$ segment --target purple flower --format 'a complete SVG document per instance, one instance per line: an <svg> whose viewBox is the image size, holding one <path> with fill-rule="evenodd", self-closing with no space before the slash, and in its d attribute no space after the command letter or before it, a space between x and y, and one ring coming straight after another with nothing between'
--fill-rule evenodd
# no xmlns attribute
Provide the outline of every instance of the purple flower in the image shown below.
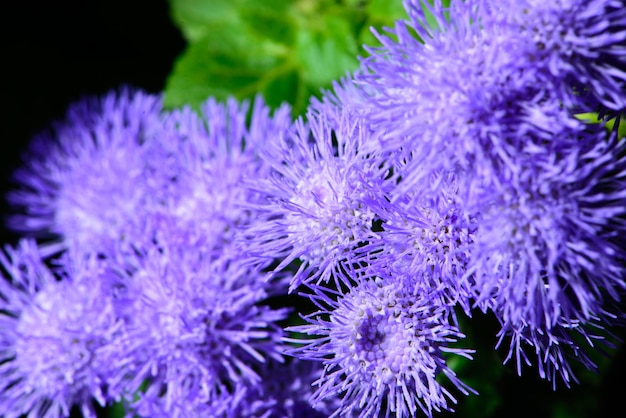
<svg viewBox="0 0 626 418"><path fill-rule="evenodd" d="M184 390L179 393L180 397L174 396L167 400L158 397L158 394L153 394L155 398L150 398L144 397L128 409L127 417L174 418L195 418L199 417L230 418L234 418L238 416L233 414L233 410L239 405L245 404L247 400L245 397L247 393L245 388L243 386L235 388L235 393L223 393L209 403L198 403L188 402L188 394Z"/></svg>
<svg viewBox="0 0 626 418"><path fill-rule="evenodd" d="M356 117L360 117L363 119L362 123L367 124L366 115L370 105L372 93L366 94L362 91L362 87L355 83L355 75L348 75L340 80L332 82L332 88L327 90L322 90L322 94L320 98L313 96L307 110L308 114L324 114L327 119L334 119L334 124L340 124L342 119L346 118L346 114L351 113Z"/></svg>
<svg viewBox="0 0 626 418"><path fill-rule="evenodd" d="M159 170L153 165L151 170L149 164L156 159L151 148L154 137L164 134L160 120L161 104L159 97L128 90L121 90L96 99L86 99L69 108L65 121L56 125L54 129L35 138L25 157L25 165L14 174L18 189L7 194L9 203L23 214L12 216L8 226L16 231L39 237L58 236L64 248L71 247L86 251L101 251L110 244L128 240L127 226L140 216L148 198L162 187L159 183Z"/></svg>
<svg viewBox="0 0 626 418"><path fill-rule="evenodd" d="M318 301L321 310L303 317L309 324L287 328L291 331L302 333L312 337L291 339L299 345L290 352L300 358L321 361L324 365L324 375L315 383L318 387L313 398L314 402L337 396L342 399L340 406L332 416L357 415L361 417L384 415L402 417L415 416L420 410L430 417L436 411L451 409L448 402L455 402L454 397L436 378L444 374L460 392L467 395L469 390L446 364L446 356L451 353L471 358L469 350L449 346L463 336L456 327L448 322L448 308L436 305L437 300L424 292L417 297L399 281L375 279L362 281L348 292L338 295L336 299L320 291L310 297Z"/></svg>
<svg viewBox="0 0 626 418"><path fill-rule="evenodd" d="M106 286L106 271L96 259L74 260L65 259L57 275L43 263L38 247L31 241L20 241L16 249L8 247L0 255L0 265L6 275L0 279L0 391L0 415L9 418L23 415L46 418L68 417L73 406L78 408L85 417L96 417L93 400L102 406L121 396L121 383L128 370L126 351L129 346L124 333L124 323L117 317L115 303Z"/></svg>
<svg viewBox="0 0 626 418"><path fill-rule="evenodd" d="M369 148L371 131L364 127L361 119L348 112L341 114L320 112L315 114L310 113L308 122L297 120L295 131L272 138L267 144L263 155L266 162L273 170L269 179L260 179L250 184L251 188L261 193L266 203L258 206L257 222L249 230L249 240L247 245L250 255L261 260L267 258L280 260L277 272L298 258L302 263L292 280L291 289L303 282L328 280L332 272L344 263L349 263L357 247L373 237L372 224L376 217L370 206L370 200L384 192L382 181L384 174L376 157Z"/></svg>
<svg viewBox="0 0 626 418"><path fill-rule="evenodd" d="M509 118L518 114L520 101L533 103L536 99L536 78L531 74L518 74L517 39L499 34L499 28L481 23L482 2L453 2L449 10L436 1L429 14L439 23L437 29L430 28L421 1L406 1L410 22L399 21L389 36L378 35L383 47L371 50L372 54L362 62L362 69L356 76L356 82L371 99L365 110L372 128L380 132L380 151L391 157L387 163L395 168L394 175L401 180L397 186L400 191L436 196L439 183L432 181L432 176L454 171L458 176L461 200L471 192L473 187L490 187L478 180L490 181L489 177L497 168L500 148L504 147L501 131L510 125ZM399 165L405 167L397 171Z"/></svg>
<svg viewBox="0 0 626 418"><path fill-rule="evenodd" d="M623 93L626 87L626 4L621 0L560 0L547 3L536 0L509 0L497 3L487 19L502 27L506 27L510 34L519 39L521 48L519 58L521 62L545 73L542 78L550 81L568 106L575 105L581 106L584 111L598 111L600 106L615 111L623 111L626 107L626 99Z"/></svg>
<svg viewBox="0 0 626 418"><path fill-rule="evenodd" d="M555 391L557 381L563 381L568 388L572 382L578 382L572 367L573 362L581 363L587 370L597 371L597 367L592 358L590 351L597 351L605 355L605 348L614 349L616 338L606 330L611 326L623 322L623 318L619 319L614 315L603 311L599 316L585 321L562 319L554 326L548 327L518 326L514 327L505 323L498 334L499 339L496 348L508 339L511 343L505 363L513 359L517 368L518 375L522 375L522 366L533 366L532 353L536 358L536 365L540 377L552 382L552 386Z"/></svg>
<svg viewBox="0 0 626 418"><path fill-rule="evenodd" d="M371 97L371 107L365 109L374 129L380 130L380 152L391 157L388 164L397 184L390 194L392 203L401 202L404 194L414 201L450 202L463 221L473 219L472 237L463 253L466 270L459 283L472 286L477 307L493 310L502 323L501 338L511 337L511 352L526 359L523 350L531 345L536 351L542 376L552 378L569 367L559 347L578 345L567 337L601 318L611 323L611 315L603 312L619 300L625 287L623 261L624 255L624 145L599 126L587 126L573 115L581 109L597 111L600 106L616 111L623 108L625 12L619 1L558 1L547 6L534 1L497 5L479 1L453 2L449 10L436 1L433 7L414 0L405 2L411 22L398 24L391 36L380 36L383 46L362 62L364 71L355 79ZM419 206L400 216L408 220L405 230L423 223ZM389 237L407 235L391 217L385 231ZM443 180L454 176L457 191L450 196ZM423 8L429 9L437 27L428 24ZM390 253L381 252L382 266ZM560 373L567 380L569 372Z"/></svg>
<svg viewBox="0 0 626 418"><path fill-rule="evenodd" d="M614 134L607 139L603 128L589 126L585 136L578 137L579 145L556 153L537 152L535 167L525 167L519 187L507 187L492 194L492 206L482 212L467 273L473 275L478 300L486 302L502 322L503 335L513 336L510 350L520 352L520 341L527 341L538 350L539 357L559 348L556 341L563 345L569 329L579 330L587 323L612 322L611 315L620 313L609 306L619 302L626 287L624 279L626 196L626 142L615 138ZM566 366L557 362L568 358L559 355L558 361L541 361L560 371ZM554 376L554 370L543 375ZM566 379L570 373L562 373Z"/></svg>
<svg viewBox="0 0 626 418"><path fill-rule="evenodd" d="M557 154L537 155L537 167L524 173L525 181L519 188L510 187L492 195L492 206L482 213L473 253L472 270L475 274L480 297L495 297L497 309L503 308L504 321L529 324L533 326L555 325L561 317L584 320L599 314L605 302L616 301L626 285L623 278L624 240L626 207L626 142L612 136L606 140L603 130L590 128L588 136L580 139L580 146Z"/></svg>
<svg viewBox="0 0 626 418"><path fill-rule="evenodd" d="M482 195L501 182L508 182L516 176L517 159L533 159L532 147L550 147L571 146L576 136L548 137L542 134L543 125L528 127L529 119L539 123L538 115L546 115L543 124L558 124L577 129L573 113L581 111L584 88L593 91L597 102L611 109L623 108L624 53L621 45L626 34L624 30L624 9L609 1L579 2L558 2L548 7L530 2L502 7L503 12L484 1L454 1L449 10L437 2L429 9L438 26L430 29L420 0L405 2L411 22L399 22L391 36L379 36L384 47L372 50L372 55L364 60L362 71L355 80L371 98L367 113L373 127L381 131L381 151L395 156L395 161L406 162L405 169L396 171L400 190L436 196L439 184L431 179L443 172L455 172L459 181L459 197L462 202L486 201ZM585 111L597 111L601 109L587 106ZM589 57L604 57L600 62Z"/></svg>
<svg viewBox="0 0 626 418"><path fill-rule="evenodd" d="M249 388L245 397L245 402L239 403L240 406L235 415L239 417L272 418L327 418L339 404L339 398L330 398L318 403L315 407L311 405L310 399L314 391L313 383L322 376L323 371L321 365L317 362L308 361L292 358L282 364L272 360L262 365L259 374L263 382L258 386Z"/></svg>
<svg viewBox="0 0 626 418"><path fill-rule="evenodd" d="M164 412L176 415L182 404L185 411L200 411L224 398L237 395L240 388L259 384L261 379L255 368L270 359L282 361L282 330L278 323L286 318L288 309L273 309L265 305L268 294L265 287L270 287L265 274L248 266L245 259L238 253L221 252L220 247L213 248L215 238L204 232L181 230L176 225L164 231L172 238L146 248L134 260L124 259L133 275L128 285L136 296L133 306L134 326L131 330L141 353L135 360L135 378L128 390L132 394L145 379L150 384L133 409L139 411L163 408Z"/></svg>
<svg viewBox="0 0 626 418"><path fill-rule="evenodd" d="M408 194L397 195L393 188L389 194L391 200L385 199L380 201L376 211L382 222L378 237L359 249L360 252L370 252L367 257L368 269L376 274L384 272L389 275L407 277L406 285L412 287L416 296L425 291L433 295L438 294L441 298L440 303L451 306L460 305L469 315L473 304L474 291L472 278L466 274L473 246L474 236L478 227L477 219L466 212L464 206L457 202L455 179L451 177L441 182L446 183L437 199L421 199L417 196Z"/></svg>
<svg viewBox="0 0 626 418"><path fill-rule="evenodd" d="M267 177L269 169L259 157L259 152L271 136L279 135L292 127L290 108L285 105L272 114L259 95L254 104L253 111L249 112L249 102L237 102L234 98L222 104L211 98L202 105L200 115L188 108L173 111L165 117L168 130L176 130L177 136L163 138L163 147L170 155L168 163L169 177L173 178L161 207L154 205L156 211L175 220L181 229L196 228L214 236L225 245L234 242L257 215L251 205L259 203L261 195L245 187L245 182Z"/></svg>

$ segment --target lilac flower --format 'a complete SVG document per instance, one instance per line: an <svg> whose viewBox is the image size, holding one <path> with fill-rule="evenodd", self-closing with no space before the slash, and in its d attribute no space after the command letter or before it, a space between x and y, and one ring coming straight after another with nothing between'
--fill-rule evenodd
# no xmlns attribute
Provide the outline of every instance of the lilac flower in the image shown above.
<svg viewBox="0 0 626 418"><path fill-rule="evenodd" d="M188 393L179 392L180 398L175 395L169 400L170 403L166 405L166 400L157 396L159 394L152 394L155 398L148 398L144 396L140 401L129 407L126 417L130 418L139 417L162 418L195 418L199 417L232 418L236 417L232 412L237 405L245 404L246 400L246 389L242 386L236 388L234 394L228 393L224 393L210 402L212 403L191 403L187 401Z"/></svg>
<svg viewBox="0 0 626 418"><path fill-rule="evenodd" d="M320 98L313 96L308 107L307 112L319 115L323 114L330 119L334 119L334 124L340 124L342 119L348 113L354 114L354 117L359 117L363 119L362 123L369 124L366 118L371 102L371 97L374 93L365 94L362 90L361 86L355 84L355 74L349 74L340 80L332 82L332 88L323 90Z"/></svg>
<svg viewBox="0 0 626 418"><path fill-rule="evenodd" d="M292 280L291 289L306 281L328 280L332 272L343 263L349 263L355 249L375 235L372 231L372 223L375 219L375 214L369 206L371 199L383 193L382 182L384 173L380 169L376 157L368 147L371 132L364 127L361 120L348 112L341 114L320 112L309 114L308 123L298 119L293 134L280 136L267 143L263 157L273 170L269 179L260 179L249 186L262 194L267 203L258 206L258 220L249 230L248 248L251 256L281 260L277 272L298 258L303 262Z"/></svg>
<svg viewBox="0 0 626 418"><path fill-rule="evenodd" d="M111 93L99 99L86 99L69 108L65 121L57 125L52 132L36 137L25 157L25 165L15 173L15 180L19 188L8 194L9 203L24 213L12 217L9 222L9 228L35 236L59 236L63 248L72 247L87 251L101 251L111 243L129 240L125 230L141 213L147 198L160 190L158 170L148 168L150 162L156 160L151 149L153 137L164 134L160 120L161 105L160 98L140 92L122 90L118 93Z"/></svg>
<svg viewBox="0 0 626 418"><path fill-rule="evenodd" d="M523 181L518 188L510 187L492 195L492 207L482 213L467 274L473 274L478 299L486 302L502 322L502 335L512 336L510 352L518 352L522 349L519 342L524 341L535 347L539 356L548 356L549 352L565 345L565 329L579 330L589 323L599 323L598 317L611 324L611 315L620 313L608 311L611 305L618 303L626 286L624 278L626 195L626 142L615 138L614 133L608 140L601 127L589 127L585 137L579 137L579 146L556 153L536 153L536 167L524 170ZM557 363L567 358L559 355L556 360L541 360L557 370L563 370L566 365ZM541 374L555 376L553 370ZM567 379L570 373L565 372L561 375Z"/></svg>
<svg viewBox="0 0 626 418"><path fill-rule="evenodd" d="M165 413L186 416L184 411L201 411L223 399L236 396L241 387L259 384L260 378L254 367L270 359L281 361L282 331L278 323L287 316L287 309L273 309L263 304L268 295L265 289L268 284L264 274L246 265L245 259L227 252L220 255L219 247L213 250L214 238L204 232L179 230L175 226L166 231L173 237L145 250L134 259L132 283L127 284L137 291L134 309L135 323L140 329L132 329L142 353L135 361L135 379L128 392L133 393L145 379L150 384L134 408L138 412L162 408Z"/></svg>
<svg viewBox="0 0 626 418"><path fill-rule="evenodd" d="M452 2L449 11L438 2L428 7L437 24L436 28L429 27L421 1L406 1L410 22L399 22L391 36L379 36L384 47L372 50L372 55L363 61L363 70L356 80L370 96L372 104L368 114L374 127L382 131L381 150L394 156L397 161L406 161L406 170L396 172L401 190L436 196L439 184L431 179L443 172L455 172L459 180L459 198L464 202L486 201L482 195L500 182L508 182L519 174L511 170L518 167L515 160L519 158L533 159L531 147L546 145L552 149L571 145L576 136L545 138L538 127L526 135L528 119L538 120L537 115L548 114L545 122L560 124L576 129L573 114L580 106L581 88L596 89L597 101L612 109L622 107L624 57L621 41L626 34L623 29L624 11L614 2L572 2L578 6L566 7L562 1L548 8L526 2L521 6L504 6L502 13L484 1ZM546 19L560 22L565 29L567 22L576 21L575 29L562 40L554 25L544 25ZM603 56L607 62L598 64L588 56ZM536 21L542 28L531 30ZM598 36L584 37L587 31ZM519 59L526 56L534 59Z"/></svg>
<svg viewBox="0 0 626 418"><path fill-rule="evenodd" d="M505 28L521 42L520 61L528 63L546 74L567 104L586 106L585 111L598 111L600 106L615 111L623 111L626 107L626 99L623 93L626 88L626 5L622 0L560 0L547 3L536 0L527 0L521 1L512 0L498 3L488 19ZM586 103L580 100L586 98Z"/></svg>
<svg viewBox="0 0 626 418"><path fill-rule="evenodd" d="M261 366L260 374L262 381L260 385L249 389L245 397L246 401L239 404L240 408L236 413L237 417L274 418L290 418L294 417L311 418L327 418L339 404L339 398L329 398L313 407L309 402L314 390L313 384L323 373L321 366L318 362L300 360L293 358L283 364L273 361L267 362Z"/></svg>
<svg viewBox="0 0 626 418"><path fill-rule="evenodd" d="M589 353L593 350L603 353L606 348L615 349L615 337L606 330L611 326L622 322L616 316L603 311L600 316L591 318L585 321L561 319L559 323L551 327L514 326L504 323L498 335L499 339L496 348L508 339L511 343L505 363L513 359L517 368L518 375L522 375L522 366L532 366L531 354L535 355L538 372L540 377L552 382L553 390L556 390L557 381L563 381L568 388L572 382L578 382L572 367L573 362L581 363L587 370L597 371L597 367Z"/></svg>
<svg viewBox="0 0 626 418"><path fill-rule="evenodd" d="M472 269L476 274L477 288L481 297L495 297L497 309L502 307L505 321L535 325L555 325L561 317L584 320L599 315L604 303L618 300L626 285L623 278L624 240L626 205L626 142L614 138L605 139L602 129L590 129L588 136L580 139L580 146L557 155L537 156L538 169L525 173L525 184L519 189L510 188L497 199L490 210L483 213L476 239L476 247L473 252Z"/></svg>
<svg viewBox="0 0 626 418"><path fill-rule="evenodd" d="M378 274L384 271L393 276L407 277L406 285L412 287L416 296L425 291L433 295L440 294L442 304L462 307L468 315L472 308L474 294L472 276L466 274L471 255L474 237L477 227L477 219L465 212L464 206L457 202L454 177L441 181L447 183L438 199L420 199L409 194L397 195L393 188L389 194L391 201L386 199L379 202L376 211L382 222L379 238L360 248L361 252L369 251L368 269Z"/></svg>
<svg viewBox="0 0 626 418"><path fill-rule="evenodd" d="M258 204L261 195L245 187L244 181L267 177L268 168L259 157L260 150L269 137L280 134L290 129L292 124L289 106L284 105L271 115L268 107L258 95L248 122L249 104L232 99L223 104L213 99L208 100L201 106L201 115L188 108L174 111L167 115L166 123L169 130L175 130L178 136L164 138L164 147L171 156L170 175L173 180L161 208L156 211L177 221L182 229L188 229L191 225L217 237L224 245L234 242L239 233L244 230L256 216L250 204Z"/></svg>
<svg viewBox="0 0 626 418"><path fill-rule="evenodd" d="M349 291L335 299L322 292L312 295L322 310L303 317L309 324L287 328L291 331L303 333L313 337L290 340L300 345L290 352L300 358L321 361L324 365L324 374L317 382L318 387L313 398L314 402L337 396L342 399L341 405L332 416L355 414L360 417L384 415L402 417L415 416L420 410L430 417L435 411L450 410L449 401L455 402L453 395L436 379L440 374L445 375L460 392L467 394L469 390L446 364L446 356L451 353L471 358L469 350L449 346L463 336L448 320L448 309L440 306L426 293L415 296L402 285L400 281L373 279L363 281Z"/></svg>
<svg viewBox="0 0 626 418"><path fill-rule="evenodd" d="M516 39L501 36L497 27L483 25L481 20L482 2L452 2L449 12L438 0L431 8L431 15L437 21L438 29L429 27L421 1L407 1L405 5L412 21L408 22L399 21L390 36L378 35L383 47L371 50L372 54L364 60L355 80L371 98L367 114L373 128L381 132L381 148L384 153L394 157L388 164L401 163L407 168L394 174L401 180L398 186L400 191L436 195L438 183L431 181L432 175L440 175L441 171L457 173L462 200L474 185L475 174L491 174L492 157L498 157L500 131L509 125L509 117L517 115L519 100L533 102L536 91L528 86L537 82L533 75L517 73Z"/></svg>
<svg viewBox="0 0 626 418"><path fill-rule="evenodd" d="M16 249L8 247L0 255L0 264L6 275L0 279L0 390L0 415L9 418L27 414L31 417L53 418L68 417L73 406L78 408L85 417L96 417L93 400L102 406L120 397L121 383L128 370L123 323L117 317L113 299L106 290L105 269L95 260L66 260L58 277L43 262L37 246L31 241L20 241Z"/></svg>

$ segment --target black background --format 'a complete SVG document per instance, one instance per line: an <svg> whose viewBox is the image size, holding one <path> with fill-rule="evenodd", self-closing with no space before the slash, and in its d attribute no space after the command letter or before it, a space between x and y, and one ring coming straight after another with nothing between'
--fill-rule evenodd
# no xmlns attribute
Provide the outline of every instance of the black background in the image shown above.
<svg viewBox="0 0 626 418"><path fill-rule="evenodd" d="M20 163L20 156L32 136L49 125L51 121L62 118L67 106L85 95L100 95L122 86L132 86L153 93L159 93L164 88L166 79L176 58L185 49L185 41L170 19L167 1L161 0L120 0L84 1L14 1L0 13L2 35L0 133L0 188L3 194L10 188L10 175ZM616 355L610 368L601 371L603 376L601 384L576 386L570 391L562 388L556 393L551 391L550 384L537 378L535 371L526 369L525 378L519 379L510 365L502 379L495 383L504 400L494 416L539 418L550 416L554 410L550 405L556 401L574 402L580 396L594 397L597 405L589 411L591 417L607 416L614 407L619 411L623 406L623 398L626 394L626 369L625 352L622 348ZM497 325L491 321L478 319L477 323L485 325L479 335L487 346L493 347ZM13 242L18 238L0 226L2 244ZM2 199L0 209L2 216L9 211ZM453 418L457 414L442 414Z"/></svg>
<svg viewBox="0 0 626 418"><path fill-rule="evenodd" d="M31 137L49 126L51 121L62 118L68 105L86 95L101 95L123 86L130 86L154 93L162 92L167 77L176 58L185 49L185 41L169 17L169 6L166 0L85 0L65 1L16 1L2 7L0 27L2 31L0 79L2 86L0 114L0 187L3 193L10 187L10 175L20 163L21 155ZM14 241L16 237L2 228L2 242ZM5 215L7 208L3 198L0 210Z"/></svg>

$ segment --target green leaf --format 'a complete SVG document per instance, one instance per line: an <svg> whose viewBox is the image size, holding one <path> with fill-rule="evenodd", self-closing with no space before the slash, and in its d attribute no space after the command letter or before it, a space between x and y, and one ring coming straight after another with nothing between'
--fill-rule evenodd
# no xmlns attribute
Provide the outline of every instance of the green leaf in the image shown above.
<svg viewBox="0 0 626 418"><path fill-rule="evenodd" d="M367 6L367 14L373 19L379 19L385 21L392 21L401 18L406 18L406 13L401 0L371 0Z"/></svg>
<svg viewBox="0 0 626 418"><path fill-rule="evenodd" d="M218 24L229 24L236 23L239 18L236 11L232 6L232 0L170 0L171 15L178 28L180 28L188 42L194 42L202 38L211 30L211 26Z"/></svg>
<svg viewBox="0 0 626 418"><path fill-rule="evenodd" d="M196 106L203 102L209 95L222 99L231 96L241 99L254 96L257 92L261 92L271 81L293 71L294 65L285 46L265 38L261 38L245 26L228 22L220 26L214 25L212 31L189 46L183 55L177 60L173 72L168 79L165 94L165 106L169 108L181 106L185 104Z"/></svg>
<svg viewBox="0 0 626 418"><path fill-rule="evenodd" d="M266 30L279 30L284 29L282 18L288 14L289 6L293 1L287 0L170 0L171 14L174 21L181 30L187 40L192 43L201 39L211 32L214 25L231 25L240 26L246 18L260 19L254 26Z"/></svg>
<svg viewBox="0 0 626 418"><path fill-rule="evenodd" d="M269 104L274 107L285 101L290 102L296 115L304 113L312 95L320 95L322 89L329 88L334 81L357 69L362 33L371 25L391 24L403 12L401 0L373 0L365 2L358 0L331 1L323 0L170 0L172 17L188 41L188 48L178 59L168 80L165 91L165 106L171 108L189 104L196 107L210 95L220 100L230 96L243 99L262 93Z"/></svg>
<svg viewBox="0 0 626 418"><path fill-rule="evenodd" d="M602 122L598 117L598 113L594 112L584 113L576 114L575 117L580 120L592 124L597 124ZM618 129L618 138L626 138L626 114L622 114L620 122ZM612 131L616 122L616 118L612 118L605 123L607 130Z"/></svg>
<svg viewBox="0 0 626 418"><path fill-rule="evenodd" d="M331 81L339 78L358 66L357 55L357 47L351 29L345 20L332 16L323 16L323 26L319 29L301 29L297 35L295 48L298 64L303 80L307 85L323 87L328 86Z"/></svg>
<svg viewBox="0 0 626 418"><path fill-rule="evenodd" d="M107 417L110 418L122 418L128 415L127 414L123 402L118 402L111 405L113 406L108 407L108 412Z"/></svg>
<svg viewBox="0 0 626 418"><path fill-rule="evenodd" d="M380 29L387 28L392 28L397 20L404 19L409 19L401 0L371 0L367 5L366 11L368 19L360 34L359 41L361 46L365 45L371 47L380 46L380 43L373 34L371 30L372 27Z"/></svg>

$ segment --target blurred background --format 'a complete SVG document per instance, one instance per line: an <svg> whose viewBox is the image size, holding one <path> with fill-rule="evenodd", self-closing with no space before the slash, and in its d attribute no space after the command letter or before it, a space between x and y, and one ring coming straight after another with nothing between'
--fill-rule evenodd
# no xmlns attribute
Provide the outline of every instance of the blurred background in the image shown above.
<svg viewBox="0 0 626 418"><path fill-rule="evenodd" d="M105 1L53 0L38 0L25 2L12 2L10 7L5 5L0 13L2 37L2 66L3 80L0 113L0 179L3 192L9 187L8 176L19 165L21 152L34 134L48 127L52 121L61 119L70 103L88 95L100 95L124 85L134 86L152 93L160 93L164 88L166 79L177 56L186 48L184 39L169 17L169 6L165 0L109 0ZM2 228L2 237L4 242L15 238ZM2 199L2 213L6 213L6 205Z"/></svg>
<svg viewBox="0 0 626 418"><path fill-rule="evenodd" d="M21 155L32 136L63 116L67 105L87 95L100 95L123 86L135 87L151 93L165 92L165 106L174 107L187 103L196 106L208 95L250 97L260 90L272 106L286 100L294 106L294 114L302 113L310 96L357 66L357 56L367 53L360 45L377 43L367 28L389 26L403 14L400 0L259 0L254 2L243 0L105 0L51 1L13 2L1 12L3 85L1 96L0 185L3 195L11 187L10 174L20 165ZM580 384L568 389L559 383L555 392L549 383L539 379L535 369L527 368L520 379L511 364L501 365L506 353L495 351L497 324L493 318L477 313L462 330L469 335L464 345L477 349L474 362L457 361L454 367L461 378L480 392L480 396L460 397L457 412L438 415L449 417L601 417L624 407L626 354L622 344L606 358L598 357L599 374L579 371ZM18 237L0 226L2 243L13 243ZM102 417L120 416L119 407L101 410ZM2 199L0 211L3 216L9 211ZM626 330L616 330L619 337L626 337Z"/></svg>

